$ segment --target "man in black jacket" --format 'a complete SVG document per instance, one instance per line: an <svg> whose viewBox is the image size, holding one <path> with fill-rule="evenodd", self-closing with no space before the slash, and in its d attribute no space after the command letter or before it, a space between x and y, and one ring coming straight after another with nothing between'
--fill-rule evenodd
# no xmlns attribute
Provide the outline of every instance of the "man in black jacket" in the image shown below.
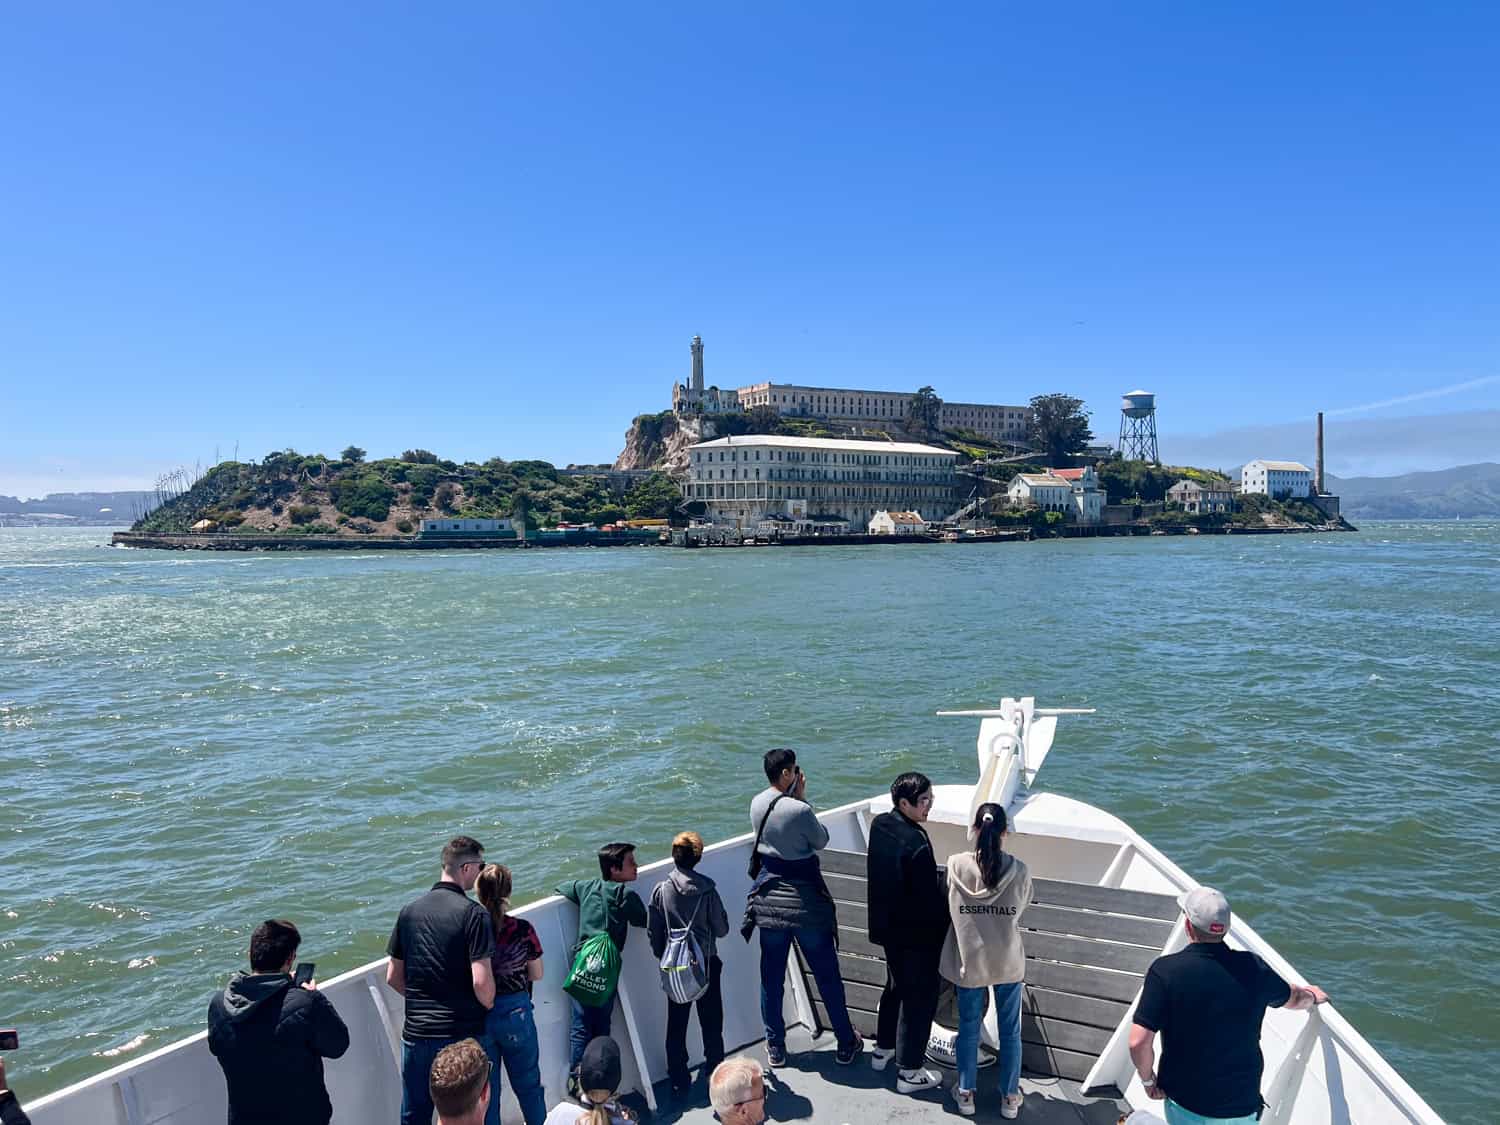
<svg viewBox="0 0 1500 1125"><path fill-rule="evenodd" d="M208 1014L208 1045L224 1070L228 1094L228 1125L327 1125L333 1114L324 1082L322 1059L342 1057L350 1044L348 1029L329 1000L316 990L315 981L294 988L291 974L301 936L289 920L268 920L255 929L250 946L251 973L235 972L225 989L210 1002Z"/></svg>
<svg viewBox="0 0 1500 1125"><path fill-rule="evenodd" d="M877 1044L871 1060L873 1068L883 1070L894 1052L898 1068L897 1090L902 1093L913 1093L939 1086L942 1075L922 1065L937 1002L940 957L950 918L931 843L922 825L927 819L934 799L930 779L917 772L900 774L891 787L894 811L878 815L871 823L867 856L868 931L870 941L884 948L888 978L879 1004Z"/></svg>
<svg viewBox="0 0 1500 1125"><path fill-rule="evenodd" d="M3 1059L0 1059L0 1122L4 1125L30 1125L30 1120L21 1107L13 1091L8 1088L6 1079Z"/></svg>

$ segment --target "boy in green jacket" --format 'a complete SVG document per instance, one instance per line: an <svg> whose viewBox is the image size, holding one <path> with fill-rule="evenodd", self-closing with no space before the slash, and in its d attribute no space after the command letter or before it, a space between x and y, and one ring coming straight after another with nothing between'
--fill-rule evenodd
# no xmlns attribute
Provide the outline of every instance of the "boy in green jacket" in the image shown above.
<svg viewBox="0 0 1500 1125"><path fill-rule="evenodd" d="M600 932L607 932L617 949L623 951L630 926L647 927L647 910L641 898L625 886L637 878L637 865L634 855L635 845L627 843L610 843L598 849L601 878L567 881L557 886L556 893L578 905L580 914L578 935L573 951L574 957L583 943ZM589 1041L595 1038L609 1036L614 1000L612 995L600 1007L585 1007L573 998L570 1037L570 1069L575 1073Z"/></svg>

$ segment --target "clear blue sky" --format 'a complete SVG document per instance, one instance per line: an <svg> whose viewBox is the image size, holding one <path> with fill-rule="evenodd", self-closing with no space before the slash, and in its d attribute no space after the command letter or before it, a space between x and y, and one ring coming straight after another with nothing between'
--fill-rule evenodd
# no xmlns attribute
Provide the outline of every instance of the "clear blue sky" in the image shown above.
<svg viewBox="0 0 1500 1125"><path fill-rule="evenodd" d="M612 459L632 415L665 407L695 331L706 338L709 381L728 386L766 379L897 389L932 383L945 398L1009 402L1060 389L1086 398L1101 436L1115 437L1117 395L1140 384L1160 394L1163 440L1280 423L1480 380L1453 393L1343 416L1349 422L1500 410L1499 11L1490 5L721 3L703 4L72 4L11 4L0 18L0 493L144 484L160 469L286 447L332 453L352 441L381 456L419 445L456 458ZM1479 459L1433 434L1364 467L1378 472Z"/></svg>

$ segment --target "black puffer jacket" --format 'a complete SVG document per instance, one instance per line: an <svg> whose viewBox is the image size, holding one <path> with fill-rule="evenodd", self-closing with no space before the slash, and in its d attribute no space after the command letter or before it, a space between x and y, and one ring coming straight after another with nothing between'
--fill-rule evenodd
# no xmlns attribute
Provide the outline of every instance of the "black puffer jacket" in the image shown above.
<svg viewBox="0 0 1500 1125"><path fill-rule="evenodd" d="M13 1091L7 1090L0 1097L0 1122L4 1125L30 1125L30 1119L21 1107Z"/></svg>
<svg viewBox="0 0 1500 1125"><path fill-rule="evenodd" d="M765 866L747 896L745 914L741 932L747 942L756 926L772 930L792 930L805 927L833 932L837 938L837 917L836 906L823 878L817 856L805 860L785 861L766 856Z"/></svg>
<svg viewBox="0 0 1500 1125"><path fill-rule="evenodd" d="M912 948L942 947L950 921L945 889L926 830L896 810L876 816L870 825L867 857L868 929L870 942L887 947Z"/></svg>
<svg viewBox="0 0 1500 1125"><path fill-rule="evenodd" d="M333 1110L324 1083L322 1059L341 1057L349 1047L349 1031L329 1000L319 992L294 987L287 973L235 974L224 991L213 998L208 1011L208 1045L224 1070L228 1092L228 1125L327 1125Z"/></svg>

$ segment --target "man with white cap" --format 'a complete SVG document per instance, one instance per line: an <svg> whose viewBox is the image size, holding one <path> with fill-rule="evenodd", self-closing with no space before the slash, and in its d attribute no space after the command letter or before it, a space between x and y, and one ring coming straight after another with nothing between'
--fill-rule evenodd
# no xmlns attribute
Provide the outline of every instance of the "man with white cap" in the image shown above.
<svg viewBox="0 0 1500 1125"><path fill-rule="evenodd" d="M1327 1001L1326 993L1313 985L1289 985L1256 954L1227 947L1231 913L1225 896L1213 888L1199 887L1180 899L1189 945L1183 951L1158 958L1147 971L1129 1039L1130 1054L1148 1096L1165 1100L1167 1125L1255 1125L1262 1105L1260 1089L1263 1061L1259 1045L1262 1020L1266 1007L1306 1008ZM1163 1039L1159 1073L1153 1068L1155 1037L1159 1031Z"/></svg>

